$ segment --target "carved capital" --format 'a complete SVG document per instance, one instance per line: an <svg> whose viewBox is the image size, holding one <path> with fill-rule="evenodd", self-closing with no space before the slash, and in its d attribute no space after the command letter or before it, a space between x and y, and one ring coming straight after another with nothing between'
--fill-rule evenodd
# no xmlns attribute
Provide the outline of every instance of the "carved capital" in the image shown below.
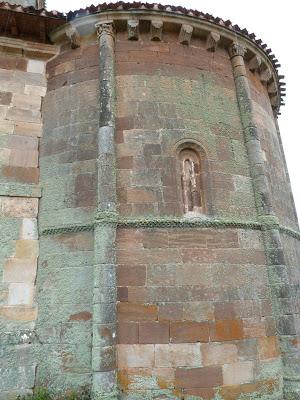
<svg viewBox="0 0 300 400"><path fill-rule="evenodd" d="M256 55L254 55L250 60L248 65L250 70L250 71L254 72L259 69L262 63L262 61L260 57Z"/></svg>
<svg viewBox="0 0 300 400"><path fill-rule="evenodd" d="M220 34L219 34L215 32L210 32L207 38L206 44L206 48L208 51L215 52L217 48L218 43L220 40Z"/></svg>
<svg viewBox="0 0 300 400"><path fill-rule="evenodd" d="M179 42L182 44L189 45L190 43L193 31L193 27L190 25L183 24L181 28L181 30L179 36Z"/></svg>
<svg viewBox="0 0 300 400"><path fill-rule="evenodd" d="M69 39L71 44L71 48L74 49L80 47L80 36L77 30L74 26L70 26L66 31L66 35Z"/></svg>
<svg viewBox="0 0 300 400"><path fill-rule="evenodd" d="M103 22L99 22L95 24L96 32L97 30L97 36L99 40L102 35L109 35L113 37L114 39L114 34L115 34L113 21L107 21Z"/></svg>
<svg viewBox="0 0 300 400"><path fill-rule="evenodd" d="M232 58L236 56L239 56L244 57L245 54L247 49L246 48L246 47L241 44L237 42L233 42L230 46L228 50L229 52L230 57Z"/></svg>
<svg viewBox="0 0 300 400"><path fill-rule="evenodd" d="M127 23L128 39L131 40L138 40L139 38L139 21L137 20L128 20Z"/></svg>
<svg viewBox="0 0 300 400"><path fill-rule="evenodd" d="M163 22L161 21L151 21L151 40L154 41L161 41L162 39Z"/></svg>

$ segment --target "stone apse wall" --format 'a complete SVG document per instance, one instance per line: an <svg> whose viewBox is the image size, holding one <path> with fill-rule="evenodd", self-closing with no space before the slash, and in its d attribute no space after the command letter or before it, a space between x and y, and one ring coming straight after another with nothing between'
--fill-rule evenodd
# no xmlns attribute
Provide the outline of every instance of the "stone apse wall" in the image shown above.
<svg viewBox="0 0 300 400"><path fill-rule="evenodd" d="M61 49L46 65L47 93L43 101L43 131L37 156L39 130L33 136L32 127L40 128L40 120L23 120L26 111L10 117L17 107L30 111L30 118L40 118L40 104L34 96L25 97L32 85L45 87L44 74L30 69L43 65L36 61L26 61L21 72L26 86L21 96L1 94L4 132L1 156L3 185L1 224L6 232L1 260L3 268L1 328L11 349L4 381L6 391L31 389L35 386L46 386L58 393L74 389L91 388L94 399L208 399L212 400L297 399L299 395L299 305L297 294L299 283L299 232L278 129L272 108L275 82L266 57L261 61L247 41L221 29L216 32L195 19L167 16L158 20L149 12L139 18L137 12L115 13L79 19L55 32L52 38ZM201 216L194 207L186 214L183 187L185 176L182 171L181 150L197 154L201 173L195 187L200 193ZM11 387L6 383L16 370L25 382L22 387ZM14 77L19 75L20 61L14 61ZM18 150L16 143L22 148L22 157L13 156ZM25 83L35 76L41 83ZM36 219L38 215L39 247L37 243ZM39 165L40 176L34 175Z"/></svg>

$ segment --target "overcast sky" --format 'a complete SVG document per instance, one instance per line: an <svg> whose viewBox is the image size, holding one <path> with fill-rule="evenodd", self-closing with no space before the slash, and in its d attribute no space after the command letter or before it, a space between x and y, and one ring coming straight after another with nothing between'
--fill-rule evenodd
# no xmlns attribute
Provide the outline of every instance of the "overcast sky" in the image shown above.
<svg viewBox="0 0 300 400"><path fill-rule="evenodd" d="M188 8L197 9L200 11L207 12L225 19L229 19L243 28L247 28L249 32L254 32L258 38L260 38L270 47L282 66L279 72L286 77L287 91L286 104L281 110L282 115L278 118L286 157L291 180L297 210L300 219L300 180L299 176L300 158L300 154L298 154L300 141L297 117L298 113L297 105L297 91L300 90L300 75L297 69L298 54L296 40L298 36L299 15L298 8L298 1L260 0L253 0L250 2L246 2L239 0L210 0L206 2L194 0L172 0L166 1L162 0L158 3L165 4L180 5ZM64 12L81 8L91 5L91 1L81 0L47 0L47 8L50 10L56 10ZM95 6L100 2L94 1ZM114 3L117 1L110 1Z"/></svg>

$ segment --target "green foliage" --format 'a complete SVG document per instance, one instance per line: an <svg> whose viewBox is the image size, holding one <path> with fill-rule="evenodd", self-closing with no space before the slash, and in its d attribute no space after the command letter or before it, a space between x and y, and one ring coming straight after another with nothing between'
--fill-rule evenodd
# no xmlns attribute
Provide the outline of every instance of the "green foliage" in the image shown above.
<svg viewBox="0 0 300 400"><path fill-rule="evenodd" d="M90 394L88 390L84 390L78 393L79 392L71 392L62 396L54 396L46 389L42 388L37 390L36 390L34 394L33 395L21 396L17 396L19 397L15 400L89 400L91 399Z"/></svg>

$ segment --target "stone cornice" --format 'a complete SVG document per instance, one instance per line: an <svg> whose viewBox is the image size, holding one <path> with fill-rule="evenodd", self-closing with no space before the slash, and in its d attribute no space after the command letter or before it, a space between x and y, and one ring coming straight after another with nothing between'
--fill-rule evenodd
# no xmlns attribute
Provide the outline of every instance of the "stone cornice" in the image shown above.
<svg viewBox="0 0 300 400"><path fill-rule="evenodd" d="M3 52L15 53L19 53L24 56L29 58L33 56L35 58L46 60L51 58L58 53L58 47L54 45L34 42L25 40L6 37L0 37L0 50Z"/></svg>
<svg viewBox="0 0 300 400"><path fill-rule="evenodd" d="M183 39L183 33L186 33L185 27L189 26L191 36L203 38L207 40L213 36L220 38L217 42L219 47L230 48L234 42L245 48L245 56L246 62L249 62L249 68L253 71L257 71L261 77L261 81L266 87L269 92L270 101L276 115L282 103L282 98L285 94L284 83L280 81L283 77L279 75L275 65L277 61L275 58L261 41L252 39L256 35L246 33L242 30L236 31L232 25L229 25L220 19L216 19L193 16L192 14L185 15L185 14L156 9L132 9L126 10L118 9L116 10L109 10L87 15L85 14L60 27L51 33L50 37L53 42L61 42L65 40L67 30L70 26L74 26L81 36L90 35L95 34L95 24L107 21L114 21L116 30L121 29L120 26L124 26L123 22L135 20L138 21L149 21L149 32L151 32L151 26L153 21L163 23L162 31L166 31L167 29L178 30L178 41L188 46L190 39L186 34ZM133 33L131 29L129 39L138 40L138 29ZM215 51L217 46L208 46L207 51Z"/></svg>

